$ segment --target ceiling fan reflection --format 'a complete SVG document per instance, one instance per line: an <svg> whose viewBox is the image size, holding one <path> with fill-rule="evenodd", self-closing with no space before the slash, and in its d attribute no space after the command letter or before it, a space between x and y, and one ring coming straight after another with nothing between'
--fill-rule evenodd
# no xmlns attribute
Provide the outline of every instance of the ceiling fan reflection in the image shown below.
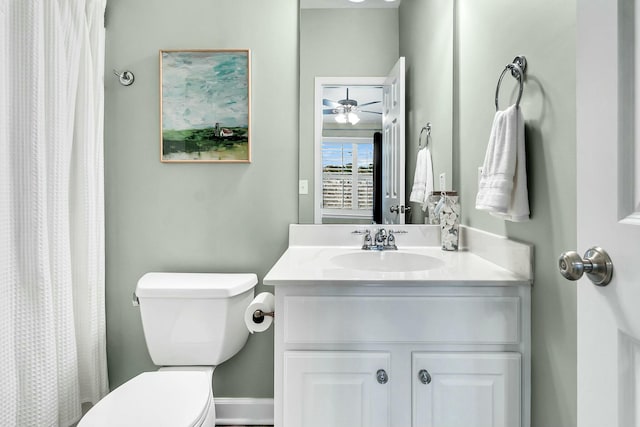
<svg viewBox="0 0 640 427"><path fill-rule="evenodd" d="M360 108L382 102L380 100L359 104L357 100L349 98L349 88L346 88L346 98L336 101L327 99L323 99L323 105L331 108L323 109L323 114L326 115L332 114L336 115L335 120L339 123L350 123L353 125L357 124L360 120L357 112L381 115L383 113L369 110L363 110Z"/></svg>

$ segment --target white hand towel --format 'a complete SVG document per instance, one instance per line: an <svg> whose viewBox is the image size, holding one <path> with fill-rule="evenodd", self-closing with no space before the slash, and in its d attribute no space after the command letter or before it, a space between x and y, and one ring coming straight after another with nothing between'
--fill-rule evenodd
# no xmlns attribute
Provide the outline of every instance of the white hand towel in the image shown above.
<svg viewBox="0 0 640 427"><path fill-rule="evenodd" d="M485 158L476 201L476 208L480 210L486 210L496 217L517 222L529 220L529 211L524 134L524 120L520 109L513 105L504 111L498 111L495 116Z"/></svg>
<svg viewBox="0 0 640 427"><path fill-rule="evenodd" d="M433 168L431 155L428 147L420 149L417 156L416 167L414 175L414 181L410 197L410 201L420 203L422 204L422 210L426 212L427 206L427 200L433 189L434 182L433 179Z"/></svg>

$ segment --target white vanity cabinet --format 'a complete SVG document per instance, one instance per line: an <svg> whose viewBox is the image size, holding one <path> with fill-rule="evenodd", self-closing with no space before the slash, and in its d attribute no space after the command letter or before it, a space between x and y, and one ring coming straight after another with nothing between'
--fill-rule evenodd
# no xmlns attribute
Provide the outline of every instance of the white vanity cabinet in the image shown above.
<svg viewBox="0 0 640 427"><path fill-rule="evenodd" d="M289 247L264 278L264 284L273 288L275 294L274 427L530 427L531 349L530 316L533 246L464 226L460 230L464 248L454 253L440 250L440 227L427 225L395 226L399 249L395 251L362 251L363 235L377 233L377 225L355 229L353 225L290 225Z"/></svg>
<svg viewBox="0 0 640 427"><path fill-rule="evenodd" d="M525 281L521 283L446 284L425 284L421 286L383 285L369 286L344 284L290 285L276 287L275 358L275 427L529 427L530 403L530 284Z"/></svg>
<svg viewBox="0 0 640 427"><path fill-rule="evenodd" d="M412 357L413 372L417 372L412 383L413 410L412 425L418 427L451 426L480 427L489 426L498 427L521 426L521 375L522 369L521 354L501 352L489 353L461 353L414 353Z"/></svg>
<svg viewBox="0 0 640 427"><path fill-rule="evenodd" d="M389 406L390 388L387 375L390 365L390 353L375 352L293 351L284 353L284 373L283 406L288 409L283 413L283 426L316 427L353 427L357 426L380 427L391 427Z"/></svg>

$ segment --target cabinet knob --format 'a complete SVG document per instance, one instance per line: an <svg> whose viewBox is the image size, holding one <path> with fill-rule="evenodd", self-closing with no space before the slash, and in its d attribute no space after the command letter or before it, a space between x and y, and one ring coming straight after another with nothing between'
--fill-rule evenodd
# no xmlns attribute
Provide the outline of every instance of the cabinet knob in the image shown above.
<svg viewBox="0 0 640 427"><path fill-rule="evenodd" d="M383 369L379 369L376 374L376 377L379 384L386 384L388 381L388 376L385 370Z"/></svg>
<svg viewBox="0 0 640 427"><path fill-rule="evenodd" d="M419 371L418 376L419 380L424 384L426 385L431 383L432 379L430 374L429 373L426 369L423 369Z"/></svg>

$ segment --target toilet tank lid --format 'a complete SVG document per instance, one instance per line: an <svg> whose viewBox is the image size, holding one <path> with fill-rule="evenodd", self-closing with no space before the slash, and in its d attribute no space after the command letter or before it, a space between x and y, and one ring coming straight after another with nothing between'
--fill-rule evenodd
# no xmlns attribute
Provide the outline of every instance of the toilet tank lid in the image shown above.
<svg viewBox="0 0 640 427"><path fill-rule="evenodd" d="M143 275L137 283L136 296L144 298L226 298L238 295L253 288L257 283L257 276L252 273L238 273L234 274L216 273L173 273L151 272Z"/></svg>

